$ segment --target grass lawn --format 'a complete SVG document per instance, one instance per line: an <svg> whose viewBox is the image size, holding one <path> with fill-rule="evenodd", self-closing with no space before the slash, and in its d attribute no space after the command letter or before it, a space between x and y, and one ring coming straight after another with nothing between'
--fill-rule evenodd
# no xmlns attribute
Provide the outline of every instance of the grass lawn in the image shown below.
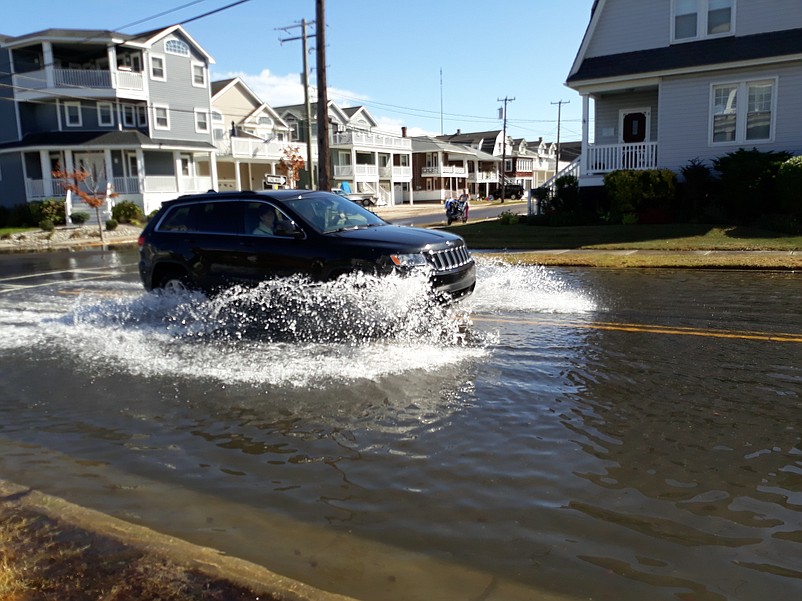
<svg viewBox="0 0 802 601"><path fill-rule="evenodd" d="M765 230L735 226L718 226L695 224L583 226L565 227L532 226L524 224L507 225L495 220L459 225L448 229L463 236L471 249L505 251L497 255L505 260L534 264L622 268L631 267L772 269L802 270L802 252L789 255L787 251L802 251L802 237L781 234ZM786 251L781 255L753 251ZM622 251L645 251L630 254ZM581 252L561 252L567 249Z"/></svg>

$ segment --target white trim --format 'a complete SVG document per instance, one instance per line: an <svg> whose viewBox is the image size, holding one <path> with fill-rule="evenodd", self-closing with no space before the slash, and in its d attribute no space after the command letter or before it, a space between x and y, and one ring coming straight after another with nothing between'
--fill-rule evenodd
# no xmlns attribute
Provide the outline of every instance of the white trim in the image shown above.
<svg viewBox="0 0 802 601"><path fill-rule="evenodd" d="M149 68L149 76L151 80L158 81L166 81L167 77L166 68L166 58L164 54L151 53L148 58ZM162 75L158 76L154 74L154 67L153 63L154 59L161 61L161 65Z"/></svg>
<svg viewBox="0 0 802 601"><path fill-rule="evenodd" d="M209 111L203 108L194 108L194 117L195 129L196 133L209 133L211 125ZM205 129L201 127L198 119L199 115L205 115L205 123L206 125Z"/></svg>
<svg viewBox="0 0 802 601"><path fill-rule="evenodd" d="M115 122L114 115L114 107L112 103L106 102L98 102L96 106L98 126L103 127L113 127ZM109 110L108 111L109 120L107 122L103 122L102 117L102 108L105 107Z"/></svg>
<svg viewBox="0 0 802 601"><path fill-rule="evenodd" d="M710 83L709 94L708 121L708 147L740 146L747 144L769 144L774 142L776 133L777 102L779 83L778 75L771 77L759 77L751 79L714 81ZM762 139L747 139L748 96L749 92L749 86L756 84L770 84L772 93L771 103L770 134L768 138ZM735 135L734 140L720 141L713 141L715 87L730 86L736 88Z"/></svg>
<svg viewBox="0 0 802 601"><path fill-rule="evenodd" d="M63 103L64 109L64 122L66 127L82 127L82 116L81 101L66 101ZM70 108L77 108L77 123L72 122L70 118Z"/></svg>
<svg viewBox="0 0 802 601"><path fill-rule="evenodd" d="M154 129L163 130L170 130L170 112L168 104L158 104L154 103L152 106L153 111L152 116L152 123ZM160 125L157 116L157 111L162 109L166 112L165 113L167 124L166 126Z"/></svg>
<svg viewBox="0 0 802 601"><path fill-rule="evenodd" d="M197 61L190 61L190 76L191 82L193 87L204 88L207 86L208 78L208 73L205 64L201 62ZM195 71L196 67L200 67L203 80L200 84L195 81Z"/></svg>

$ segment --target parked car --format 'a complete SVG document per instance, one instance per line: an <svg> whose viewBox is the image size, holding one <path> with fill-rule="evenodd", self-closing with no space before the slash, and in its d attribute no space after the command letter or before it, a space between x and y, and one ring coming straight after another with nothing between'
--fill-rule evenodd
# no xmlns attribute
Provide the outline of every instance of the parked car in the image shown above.
<svg viewBox="0 0 802 601"><path fill-rule="evenodd" d="M348 193L339 188L334 188L332 192L359 204L365 207L379 204L376 196L370 193Z"/></svg>
<svg viewBox="0 0 802 601"><path fill-rule="evenodd" d="M525 192L523 186L515 184L508 184L504 189L500 186L490 190L490 195L497 199L501 199L503 190L506 194L506 198L515 199L520 199L524 197Z"/></svg>
<svg viewBox="0 0 802 601"><path fill-rule="evenodd" d="M428 267L433 291L445 302L470 295L475 287L475 263L463 239L449 232L393 225L346 198L324 191L281 190L253 192L213 192L182 197L165 203L149 222L139 239L140 254L139 273L145 289L198 289L209 293L234 284L255 284L266 279L302 274L316 281L328 281L347 273L360 271L378 274L407 273Z"/></svg>

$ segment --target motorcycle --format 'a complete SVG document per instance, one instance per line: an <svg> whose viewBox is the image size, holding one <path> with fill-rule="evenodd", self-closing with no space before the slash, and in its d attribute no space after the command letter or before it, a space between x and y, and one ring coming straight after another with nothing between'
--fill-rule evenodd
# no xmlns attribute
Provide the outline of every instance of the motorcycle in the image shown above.
<svg viewBox="0 0 802 601"><path fill-rule="evenodd" d="M451 199L446 202L446 216L448 225L451 225L455 221L462 221L464 224L468 219L468 205L466 201L462 200Z"/></svg>

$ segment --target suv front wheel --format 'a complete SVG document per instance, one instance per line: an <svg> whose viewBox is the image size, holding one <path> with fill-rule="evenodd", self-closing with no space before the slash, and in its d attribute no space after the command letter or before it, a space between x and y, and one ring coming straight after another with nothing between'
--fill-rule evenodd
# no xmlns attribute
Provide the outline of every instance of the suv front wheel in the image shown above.
<svg viewBox="0 0 802 601"><path fill-rule="evenodd" d="M180 293L189 291L194 289L187 274L183 273L172 272L164 275L160 278L157 287L167 292L176 293Z"/></svg>

